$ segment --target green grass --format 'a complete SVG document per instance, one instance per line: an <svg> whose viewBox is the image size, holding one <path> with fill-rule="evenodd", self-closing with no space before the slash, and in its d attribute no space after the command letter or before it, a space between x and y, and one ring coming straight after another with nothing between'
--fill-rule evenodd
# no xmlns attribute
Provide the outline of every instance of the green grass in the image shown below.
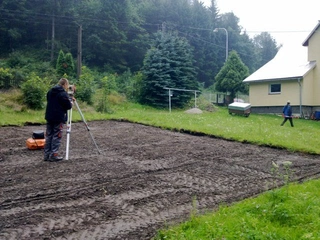
<svg viewBox="0 0 320 240"><path fill-rule="evenodd" d="M238 239L280 240L305 239L320 239L320 180L312 180L303 184L292 183L286 187L267 192L255 198L251 198L231 206L221 206L217 211L201 216L195 215L196 209L191 213L190 220L182 224L159 232L155 239L186 239L190 240L211 239L221 240ZM112 107L112 113L97 113L92 106L79 103L81 109L89 125L91 120L116 120L129 121L176 131L198 134L204 134L215 137L291 150L316 154L320 154L320 131L319 122L310 120L294 119L295 127L291 128L289 123L281 127L282 118L274 115L268 115L252 114L248 117L229 115L227 108L212 108L215 110L209 112L205 111L201 114L189 114L182 110L173 110L170 114L169 110L160 110L140 105L125 102ZM37 123L44 124L44 110L36 111L28 110L20 101L21 97L18 91L7 93L0 93L0 126L15 125L19 126L29 123ZM73 116L73 122L81 121L81 116L74 107Z"/></svg>
<svg viewBox="0 0 320 240"><path fill-rule="evenodd" d="M289 184L288 195L286 188L279 189L267 192L255 198L251 198L235 204L231 206L222 206L215 212L208 213L201 216L191 215L190 220L181 224L159 232L155 239L159 240L170 239L189 240L193 239L197 240L204 239L230 239L239 240L243 239L276 240L285 240L320 239L320 193L318 190L320 186L320 180L314 180L301 184Z"/></svg>
<svg viewBox="0 0 320 240"><path fill-rule="evenodd" d="M242 116L232 115L228 115L228 108L214 108L214 111L200 114L189 114L182 110L174 110L170 113L167 109L163 110L159 110L131 103L123 103L114 107L111 114L104 114L94 111L93 107L79 103L81 109L87 121L115 119L116 120L125 120L159 127L167 129L198 134L205 134L213 136L237 141L288 149L288 150L320 154L320 137L320 131L319 122L315 121L300 119L294 119L294 123L295 127L292 128L288 122L281 128L282 117L271 115L252 114L247 118ZM1 93L0 102L0 126L13 125L23 125L27 122L32 123L45 123L44 114L44 110L38 111L27 110L26 107L18 105L15 101L6 100L5 94ZM73 122L81 121L81 118L74 106Z"/></svg>
<svg viewBox="0 0 320 240"><path fill-rule="evenodd" d="M125 119L131 121L159 127L166 129L190 132L196 134L205 134L226 139L252 143L259 145L273 146L279 148L285 148L292 151L297 151L320 154L320 146L320 131L319 122L308 120L298 119L294 119L294 123L295 127L292 128L289 123L281 127L282 118L274 115L267 115L251 114L248 118L241 116L229 115L227 108L218 108L213 112L205 112L201 114L188 114L181 110L175 110L170 113L166 110L157 110L131 104L122 109L119 109L112 114L106 115L106 119Z"/></svg>

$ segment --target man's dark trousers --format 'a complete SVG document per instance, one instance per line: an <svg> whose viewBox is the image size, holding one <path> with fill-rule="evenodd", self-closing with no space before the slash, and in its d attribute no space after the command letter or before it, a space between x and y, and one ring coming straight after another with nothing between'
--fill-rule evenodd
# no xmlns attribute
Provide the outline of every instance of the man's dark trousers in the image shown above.
<svg viewBox="0 0 320 240"><path fill-rule="evenodd" d="M282 122L281 126L283 126L286 121L289 120L292 128L293 126L293 124L292 117L285 117L284 121Z"/></svg>
<svg viewBox="0 0 320 240"><path fill-rule="evenodd" d="M54 154L58 153L59 148L61 143L62 132L63 128L63 123L59 123L55 122L51 123L47 122L46 131L46 141L44 150L45 156L49 157L53 155Z"/></svg>

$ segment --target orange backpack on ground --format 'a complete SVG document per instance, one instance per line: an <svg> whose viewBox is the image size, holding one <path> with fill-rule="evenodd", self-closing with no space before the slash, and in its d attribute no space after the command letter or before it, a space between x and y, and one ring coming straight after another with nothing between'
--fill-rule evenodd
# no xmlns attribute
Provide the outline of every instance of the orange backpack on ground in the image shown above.
<svg viewBox="0 0 320 240"><path fill-rule="evenodd" d="M39 149L43 149L45 145L45 141L44 132L42 131L34 131L32 137L33 138L28 138L26 141L26 145L28 149L33 150Z"/></svg>

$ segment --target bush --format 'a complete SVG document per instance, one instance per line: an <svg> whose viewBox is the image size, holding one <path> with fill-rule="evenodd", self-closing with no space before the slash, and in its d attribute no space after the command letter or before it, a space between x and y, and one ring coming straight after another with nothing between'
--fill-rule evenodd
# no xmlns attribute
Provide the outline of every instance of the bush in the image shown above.
<svg viewBox="0 0 320 240"><path fill-rule="evenodd" d="M14 77L10 70L11 69L5 68L0 68L0 89L2 88L7 89L11 87L13 87L13 81Z"/></svg>
<svg viewBox="0 0 320 240"><path fill-rule="evenodd" d="M110 104L108 104L107 97L112 93L116 93L117 88L116 83L116 75L112 74L114 75L109 74L111 75L105 76L100 80L101 89L100 94L99 94L97 99L98 103L97 108L96 108L98 112L110 112Z"/></svg>
<svg viewBox="0 0 320 240"><path fill-rule="evenodd" d="M49 83L51 82L47 79L42 79L38 76L35 75L37 74L32 73L25 83L23 83L21 87L23 94L23 100L26 105L32 109L40 109L44 108L44 104L46 96L46 93L49 88Z"/></svg>
<svg viewBox="0 0 320 240"><path fill-rule="evenodd" d="M94 77L92 73L87 67L83 66L82 69L82 75L81 75L79 80L76 81L76 98L84 102L87 102L90 106L93 102L92 97L93 97L94 91Z"/></svg>
<svg viewBox="0 0 320 240"><path fill-rule="evenodd" d="M60 49L56 65L56 70L59 76L63 76L65 74L69 76L74 77L75 75L75 67L72 55L71 53L66 53L66 54L61 50Z"/></svg>
<svg viewBox="0 0 320 240"><path fill-rule="evenodd" d="M11 53L8 60L7 59L7 64L8 64L10 68L15 68L22 67L26 65L30 62L30 59L23 54L22 52L18 51Z"/></svg>

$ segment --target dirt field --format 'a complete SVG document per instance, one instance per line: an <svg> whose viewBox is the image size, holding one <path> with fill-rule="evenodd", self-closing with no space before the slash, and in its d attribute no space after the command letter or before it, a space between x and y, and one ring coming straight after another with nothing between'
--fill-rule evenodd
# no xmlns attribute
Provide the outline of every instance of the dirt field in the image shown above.
<svg viewBox="0 0 320 240"><path fill-rule="evenodd" d="M70 145L70 159L55 163L44 162L42 150L28 150L25 145L26 138L31 137L33 130L44 130L46 126L6 127L0 128L0 239L140 239L151 239L158 229L171 223L186 220L192 210L192 200L196 199L198 211L213 209L222 203L231 203L260 193L270 186L272 179L270 172L272 162L293 161L294 179L300 181L313 177L318 177L320 170L320 156L293 153L282 150L256 146L202 136L194 136L126 122L106 121L88 122L88 124L102 154L98 153L83 122L73 124ZM60 152L65 152L66 135Z"/></svg>

